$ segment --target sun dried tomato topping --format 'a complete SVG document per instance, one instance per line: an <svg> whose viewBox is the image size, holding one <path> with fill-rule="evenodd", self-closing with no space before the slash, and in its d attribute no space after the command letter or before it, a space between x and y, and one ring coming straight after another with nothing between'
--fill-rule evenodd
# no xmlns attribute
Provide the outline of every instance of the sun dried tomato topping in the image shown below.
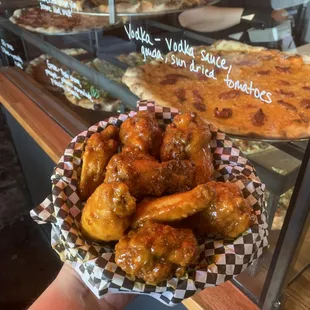
<svg viewBox="0 0 310 310"><path fill-rule="evenodd" d="M278 84L283 86L287 86L291 85L290 82L283 80L278 80L277 82Z"/></svg>
<svg viewBox="0 0 310 310"><path fill-rule="evenodd" d="M269 70L259 70L261 71L257 71L255 74L258 76L265 76L270 75L271 71Z"/></svg>
<svg viewBox="0 0 310 310"><path fill-rule="evenodd" d="M275 66L276 70L281 73L285 73L287 74L291 73L291 69L292 68L288 67Z"/></svg>
<svg viewBox="0 0 310 310"><path fill-rule="evenodd" d="M263 126L265 122L266 117L262 109L260 109L251 117L251 121L254 126Z"/></svg>
<svg viewBox="0 0 310 310"><path fill-rule="evenodd" d="M178 80L183 78L188 79L188 77L180 74L169 74L165 76L165 80L163 80L159 83L162 85L174 85L177 81Z"/></svg>
<svg viewBox="0 0 310 310"><path fill-rule="evenodd" d="M258 60L254 59L250 59L246 60L242 60L236 63L237 65L244 66L252 66L257 64L258 62Z"/></svg>
<svg viewBox="0 0 310 310"><path fill-rule="evenodd" d="M180 101L183 102L186 100L186 92L184 88L180 88L176 90L175 93L175 94Z"/></svg>
<svg viewBox="0 0 310 310"><path fill-rule="evenodd" d="M297 108L293 105L289 103L284 101L285 100L278 100L277 102L284 107L289 110L296 111L297 111Z"/></svg>
<svg viewBox="0 0 310 310"><path fill-rule="evenodd" d="M221 93L219 96L219 99L234 99L239 97L240 95L240 91L238 90L232 90L230 91Z"/></svg>
<svg viewBox="0 0 310 310"><path fill-rule="evenodd" d="M286 97L291 98L295 97L295 94L292 92L287 92L281 89L278 91L277 90L278 93Z"/></svg>
<svg viewBox="0 0 310 310"><path fill-rule="evenodd" d="M233 113L232 109L228 108L224 108L220 111L217 106L214 110L214 115L219 118L224 118L226 119L231 117Z"/></svg>
<svg viewBox="0 0 310 310"><path fill-rule="evenodd" d="M169 74L164 77L167 79L175 79L184 78L188 79L188 77L180 74Z"/></svg>
<svg viewBox="0 0 310 310"><path fill-rule="evenodd" d="M164 80L163 80L159 83L162 85L174 85L177 81L177 79L166 79Z"/></svg>
<svg viewBox="0 0 310 310"><path fill-rule="evenodd" d="M300 105L302 108L309 109L310 107L310 99L303 99L300 101Z"/></svg>
<svg viewBox="0 0 310 310"><path fill-rule="evenodd" d="M200 94L198 90L194 90L192 91L194 99L193 104L196 109L202 112L206 111L206 106L203 101L204 101Z"/></svg>

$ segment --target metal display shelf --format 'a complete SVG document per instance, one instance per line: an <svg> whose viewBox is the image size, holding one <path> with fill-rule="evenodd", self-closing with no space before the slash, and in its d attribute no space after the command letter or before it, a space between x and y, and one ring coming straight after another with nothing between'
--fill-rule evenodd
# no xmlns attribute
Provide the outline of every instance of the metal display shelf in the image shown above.
<svg viewBox="0 0 310 310"><path fill-rule="evenodd" d="M120 13L116 12L116 16L125 17L154 17L163 15L180 13L184 11L184 9L177 9L179 10L175 10L156 12L145 12L139 13L141 12L135 13L131 12L125 13ZM92 16L110 16L110 13L101 12L89 11L91 12L83 11L75 11L77 12L73 12L73 14L85 15ZM111 12L112 14L114 13L112 12Z"/></svg>
<svg viewBox="0 0 310 310"><path fill-rule="evenodd" d="M76 71L83 76L88 79L91 83L100 88L106 91L115 97L120 99L124 104L126 106L131 109L136 107L136 102L140 99L131 92L131 91L122 85L107 78L95 70L87 66L76 59L63 53L57 48L46 42L45 42L37 36L13 24L6 19L0 17L0 26L3 28L8 30L26 41L36 47L43 52L47 54L56 59L70 69Z"/></svg>
<svg viewBox="0 0 310 310"><path fill-rule="evenodd" d="M277 308L286 284L290 270L294 266L291 262L298 252L303 239L303 233L307 229L310 219L309 211L310 209L310 193L308 188L310 181L310 143L306 149L307 139L294 140L294 143L303 143L301 148L287 140L250 138L238 136L233 138L253 140L265 141L303 161L300 168L295 168L288 174L284 176L278 175L263 165L264 164L252 155L252 160L261 177L276 196L278 196L283 192L295 185L293 196L280 235L264 286L262 295L255 302L264 309L270 309ZM60 50L49 43L44 41L39 35L35 35L11 23L6 19L0 17L0 27L1 27L13 33L37 48L44 53L48 54L70 69L76 71L86 78L94 85L107 91L110 95L118 98L122 100L126 107L130 109L134 109L139 98L123 85L112 81L93 69L89 68L78 60L61 52ZM199 34L151 20L143 21L146 25L156 27L161 30L166 31L172 36L176 36L180 35L186 38L198 41L204 44L212 44L215 40ZM90 31L90 36L94 36L93 41L96 46L97 57L104 59L116 65L118 61L112 57L118 50L124 52L130 46L126 46L122 42L109 50L107 49L100 50L98 35L94 31ZM81 121L74 125L74 116L67 115L63 115L71 122L71 127L70 134L75 135L76 132L86 125ZM115 11L114 0L109 0L109 4L111 9L110 19L110 23L114 23L119 15ZM22 74L19 78L17 72L10 72L10 78L15 80L22 79ZM33 90L29 88L29 96L35 96ZM143 15L146 17L154 16L153 15ZM72 36L70 40L74 40ZM126 44L130 44L127 40ZM140 16L136 14L133 16Z"/></svg>
<svg viewBox="0 0 310 310"><path fill-rule="evenodd" d="M306 142L310 139L309 138L291 139L269 138L253 136L249 135L250 136L245 136L230 134L228 133L227 135L231 138L235 139L246 140L251 141L264 142L272 144L275 143L281 143L298 142Z"/></svg>
<svg viewBox="0 0 310 310"><path fill-rule="evenodd" d="M95 9L83 11L76 11L72 13L77 14L78 14L94 16L112 16L112 18L119 17L152 17L171 14L175 14L180 13L186 10L204 7L206 6L213 5L219 2L221 0L205 0L205 4L202 6L191 7L179 9L171 10L160 11L140 12L118 12L116 11L115 0L109 0L109 11L111 12L99 12Z"/></svg>

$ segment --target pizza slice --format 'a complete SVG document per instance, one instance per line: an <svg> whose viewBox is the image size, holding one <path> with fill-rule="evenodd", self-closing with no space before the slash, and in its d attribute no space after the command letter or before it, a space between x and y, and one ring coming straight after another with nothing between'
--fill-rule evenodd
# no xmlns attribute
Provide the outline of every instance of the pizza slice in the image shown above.
<svg viewBox="0 0 310 310"><path fill-rule="evenodd" d="M66 81L66 89L64 93L66 97L72 104L88 109L99 111L118 111L120 107L121 102L120 100L109 95L110 94L106 91L99 89L95 86L87 79L76 72L72 72L72 79ZM88 66L103 74L108 78L116 82L121 83L122 77L125 72L121 69L103 60L95 59L94 61L87 63Z"/></svg>
<svg viewBox="0 0 310 310"><path fill-rule="evenodd" d="M128 54L122 54L116 57L118 60L126 64L130 67L135 67L143 65L152 61L153 60L151 57L147 57L146 61L145 59L144 61L144 56L140 53L134 52L132 52Z"/></svg>

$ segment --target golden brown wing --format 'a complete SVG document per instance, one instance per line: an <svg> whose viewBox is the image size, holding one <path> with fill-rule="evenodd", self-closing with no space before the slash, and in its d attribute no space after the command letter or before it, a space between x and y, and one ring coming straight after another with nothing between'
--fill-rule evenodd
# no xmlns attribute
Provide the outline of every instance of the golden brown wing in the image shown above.
<svg viewBox="0 0 310 310"><path fill-rule="evenodd" d="M109 126L100 133L94 133L88 140L86 144L85 151L82 158L83 161L81 175L79 186L79 194L82 201L86 201L95 190L103 181L105 176L105 169L111 157L117 152L118 144L118 128L114 126Z"/></svg>
<svg viewBox="0 0 310 310"><path fill-rule="evenodd" d="M211 135L209 127L203 120L194 113L186 113L175 116L173 123L168 126L164 134L163 141L160 152L160 157L163 162L174 159L182 160L187 159L192 161L196 167L195 186L211 181L214 177L214 170L210 148L209 143L210 143Z"/></svg>
<svg viewBox="0 0 310 310"><path fill-rule="evenodd" d="M208 184L202 184L190 191L163 197L156 199L145 201L143 201L137 205L137 209L132 222L132 227L136 227L141 225L147 221L150 220L158 222L166 222L179 221L207 208L208 208L215 197L215 192L213 186L209 186Z"/></svg>
<svg viewBox="0 0 310 310"><path fill-rule="evenodd" d="M130 276L135 276L144 280L148 283L153 284L159 283L170 278L175 274L179 277L184 275L187 266L196 262L198 254L198 244L191 230L185 229L176 229L169 226L155 223L148 223L141 228L135 231L130 231L128 235L123 237L118 243L115 248L115 260L118 266Z"/></svg>
<svg viewBox="0 0 310 310"><path fill-rule="evenodd" d="M124 234L124 233L130 224L131 218L136 209L136 203L134 198L129 193L128 187L122 183L112 183L108 184L102 183L87 201L83 210L81 222L83 234L88 238L97 241L108 241L119 240Z"/></svg>
<svg viewBox="0 0 310 310"><path fill-rule="evenodd" d="M174 160L163 163L160 163L152 157L148 155L135 152L123 152L112 157L107 167L106 176L104 181L107 183L112 182L124 182L129 188L130 194L137 198L140 198L148 196L153 196L157 197L163 195L163 193L172 193L184 191L191 189L194 182L194 176L195 168L191 162L187 161L178 161Z"/></svg>
<svg viewBox="0 0 310 310"><path fill-rule="evenodd" d="M162 132L156 119L153 113L146 111L142 111L137 113L134 117L128 119L121 125L120 132L120 139L125 148L129 146L136 148L145 154L149 154L157 158L159 157L159 153L162 140Z"/></svg>
<svg viewBox="0 0 310 310"><path fill-rule="evenodd" d="M210 182L209 185L214 188L216 195L214 201L209 206L201 212L196 214L187 220L191 228L192 228L197 232L201 234L221 234L223 237L236 238L254 224L255 220L255 216L252 209L244 198L239 188L236 184L227 182L226 183L218 182Z"/></svg>

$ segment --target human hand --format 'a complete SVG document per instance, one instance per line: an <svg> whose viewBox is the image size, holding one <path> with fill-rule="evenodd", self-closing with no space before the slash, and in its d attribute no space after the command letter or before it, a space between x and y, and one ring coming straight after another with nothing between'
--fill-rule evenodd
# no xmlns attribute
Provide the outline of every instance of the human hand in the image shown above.
<svg viewBox="0 0 310 310"><path fill-rule="evenodd" d="M32 310L42 309L49 310L55 309L60 310L66 309L83 310L98 310L102 309L107 310L120 310L122 309L135 298L135 295L125 294L113 294L109 293L104 296L104 298L99 300L87 287L83 282L77 273L69 264L65 263L55 280L52 283L42 294L29 309Z"/></svg>

